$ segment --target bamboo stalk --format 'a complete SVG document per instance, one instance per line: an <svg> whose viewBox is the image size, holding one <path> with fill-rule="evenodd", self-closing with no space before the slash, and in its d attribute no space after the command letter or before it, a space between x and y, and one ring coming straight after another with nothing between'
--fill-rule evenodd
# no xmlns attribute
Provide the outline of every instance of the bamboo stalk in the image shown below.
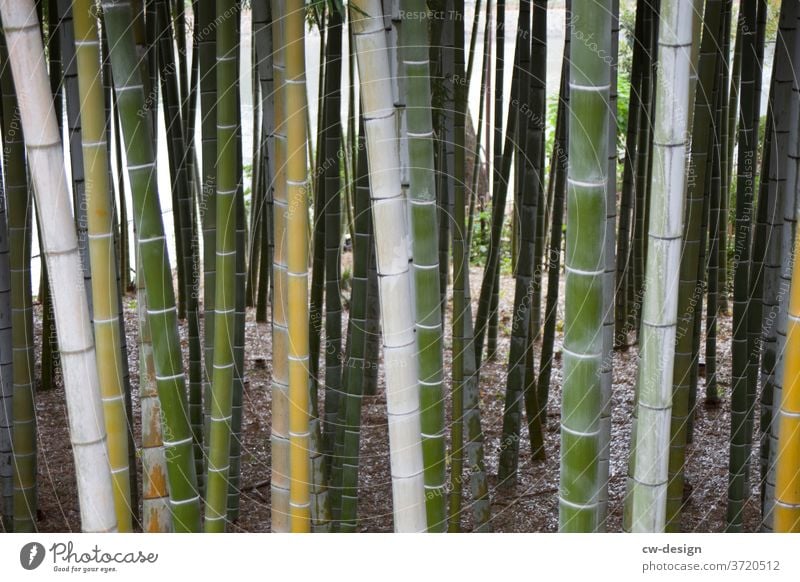
<svg viewBox="0 0 800 582"><path fill-rule="evenodd" d="M418 379L413 331L406 323L413 320L408 250L407 208L401 187L399 155L394 143L397 138L390 80L386 76L389 66L389 55L383 27L382 11L378 0L357 0L349 5L361 84L361 94L370 167L371 206L374 224L377 269L379 280L387 397L387 404L392 472L394 528L397 532L422 531L426 525L422 452L420 432Z"/></svg>
<svg viewBox="0 0 800 582"><path fill-rule="evenodd" d="M742 84L739 122L736 217L736 250L734 260L734 281L732 361L731 431L727 518L727 531L741 531L745 499L749 498L746 473L752 437L749 433L752 411L748 403L748 370L750 363L748 348L748 323L749 319L748 284L749 280L752 213L755 183L755 170L758 133L758 100L760 96L755 93L755 77L760 75L757 48L757 20L758 0L743 1L740 11L742 42Z"/></svg>
<svg viewBox="0 0 800 582"><path fill-rule="evenodd" d="M8 163L4 164L10 252L9 262L11 290L13 395L12 399L13 415L12 433L13 455L13 532L34 532L37 509L37 431L34 395L34 332L31 290L31 218L33 207L29 189L20 113L10 66L1 66L0 80L2 84L4 156ZM5 65L8 61L5 37L0 38L0 59ZM43 352L43 371L45 363Z"/></svg>
<svg viewBox="0 0 800 582"><path fill-rule="evenodd" d="M299 0L286 0L283 28L285 46L292 46L292 50L285 52L285 77L283 89L286 120L286 176L287 288L289 400L290 522L292 532L310 532L311 513L310 494L310 458L308 367L309 352L308 325L308 211L307 192L308 186L306 147L306 117L304 29L304 4Z"/></svg>
<svg viewBox="0 0 800 582"><path fill-rule="evenodd" d="M155 179L155 161L150 117L146 108L142 74L136 58L136 49L130 23L133 19L129 2L125 0L104 0L103 5L115 86L121 116L123 137L134 204L134 216L137 235L137 247L140 254L147 290L147 317L153 340L156 380L162 411L171 509L175 531L197 531L200 527L200 513L191 429L189 420L172 279Z"/></svg>
<svg viewBox="0 0 800 582"><path fill-rule="evenodd" d="M114 493L114 500L119 531L130 532L132 528L130 468L128 458L128 434L120 332L116 261L114 244L112 196L108 179L108 162L103 91L100 64L100 48L94 12L89 0L76 0L72 8L80 101L81 133L84 166L87 228L92 290L91 299L94 309L94 331L97 344L98 374L102 396Z"/></svg>
<svg viewBox="0 0 800 582"><path fill-rule="evenodd" d="M434 166L434 148L431 112L430 63L427 41L427 25L416 15L424 13L425 5L422 0L410 0L404 5L408 8L402 20L398 42L404 76L409 164L408 196L411 216L416 343L419 363L418 372L420 395L423 461L425 468L425 483L428 532L444 531L447 523L445 504L445 422L443 388L442 322L439 267L438 223ZM460 474L459 465L462 446L460 436L456 435L453 445L453 474ZM461 413L458 409L454 413L454 422L461 422ZM448 19L444 26L453 26L458 20ZM460 395L454 394L455 401L460 403Z"/></svg>
<svg viewBox="0 0 800 582"><path fill-rule="evenodd" d="M236 137L238 92L234 89L238 73L236 53L236 22L227 13L235 5L229 0L218 0L216 5L218 26L216 32L217 133L216 178L216 262L214 328L214 353L209 425L209 452L206 479L205 508L205 532L221 532L225 530L230 459L234 372L235 297L236 281L236 198L240 177L237 161L237 142Z"/></svg>
<svg viewBox="0 0 800 582"><path fill-rule="evenodd" d="M89 324L88 306L79 277L82 272L64 170L64 160L48 84L40 29L33 2L3 0L0 7L17 94L24 96L20 101L21 120L25 133L25 142L33 180L43 244L42 250L49 267L49 277L52 288L58 290L58 302L54 304L64 378L72 446L75 464L82 529L89 532L115 531L117 527L105 431L102 421L102 406L93 340Z"/></svg>
<svg viewBox="0 0 800 582"><path fill-rule="evenodd" d="M663 0L661 7L658 47L658 74L656 78L655 123L653 138L653 171L651 187L647 272L640 338L640 362L637 386L636 423L631 446L632 475L628 482L626 527L635 532L660 532L665 528L673 377L678 304L677 300L686 180L685 154L688 143L689 114L691 93L690 72L694 66L692 62L695 18L694 2L674 2Z"/></svg>
<svg viewBox="0 0 800 582"><path fill-rule="evenodd" d="M598 525L598 499L601 480L597 464L600 452L599 420L602 409L602 398L599 373L602 359L602 322L604 255L604 230L606 226L606 192L608 176L608 116L606 108L609 94L610 68L598 61L596 53L580 40L590 35L597 40L598 50L611 51L611 1L581 0L572 5L570 59L570 87L569 162L567 198L567 213L565 325L563 368L564 378L561 426L561 472L559 502L559 531L595 531Z"/></svg>
<svg viewBox="0 0 800 582"><path fill-rule="evenodd" d="M8 213L4 204L0 204L0 523L4 532L13 531L14 513L14 459L12 442L13 430L13 397L14 393L13 372L13 339L11 301L11 277L9 247ZM0 195L4 201L6 196L2 171L0 168Z"/></svg>

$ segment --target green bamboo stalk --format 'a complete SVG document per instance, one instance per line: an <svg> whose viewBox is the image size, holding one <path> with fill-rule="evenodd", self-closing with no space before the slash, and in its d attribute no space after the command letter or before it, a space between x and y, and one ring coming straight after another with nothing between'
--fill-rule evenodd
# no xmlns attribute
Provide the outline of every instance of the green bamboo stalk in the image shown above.
<svg viewBox="0 0 800 582"><path fill-rule="evenodd" d="M602 358L602 320L605 216L608 161L608 124L607 103L609 92L610 70L581 39L590 35L597 40L598 50L611 51L611 1L583 0L574 2L571 21L570 80L569 168L567 198L566 285L564 355L564 379L561 426L561 472L559 502L559 530L564 531L593 531L597 529L598 494L601 482L598 466L600 450L599 428L602 400L599 372Z"/></svg>
<svg viewBox="0 0 800 582"><path fill-rule="evenodd" d="M761 328L763 308L760 288L763 284L763 274L753 266L749 269L750 275L748 281L747 298L748 296L747 345L748 362L747 369L746 394L747 410L745 431L748 439L748 448L752 447L753 434L755 425L754 417L757 404L758 382L758 370L760 358L760 346L758 342ZM754 126L758 127L761 118L762 66L764 62L764 50L768 6L766 0L760 0L757 9L756 61L757 71L754 82L755 105L752 113ZM756 211L753 206L757 197L754 190L753 197L754 201L749 210L752 230ZM757 130L754 164L758 164L759 157L759 134ZM727 105L727 95L723 95L724 101L720 107L720 116L726 116L724 109ZM756 262L755 250L751 245L750 254L751 265ZM750 473L750 459L747 458L745 472ZM727 262L727 252L722 253L721 262ZM727 281L722 281L723 293L727 286ZM723 218L723 228L728 222ZM727 299L722 305L727 306ZM759 171L752 170L754 175Z"/></svg>
<svg viewBox="0 0 800 582"><path fill-rule="evenodd" d="M748 286L749 279L752 213L755 183L755 171L758 131L758 100L760 96L755 93L755 79L760 73L756 42L758 0L743 1L740 11L742 42L742 82L739 125L738 150L735 253L734 258L734 293L732 357L731 433L726 531L741 531L744 504L748 496L746 468L748 464L752 436L748 431L751 408L748 404L748 368L750 364L748 349L748 323L749 319Z"/></svg>
<svg viewBox="0 0 800 582"><path fill-rule="evenodd" d="M5 178L5 192L7 205L10 254L12 347L13 353L13 414L12 437L14 459L13 464L13 532L32 532L36 529L37 499L37 432L34 395L34 332L31 290L31 218L33 207L29 192L22 125L10 66L4 37L0 39L0 76L2 88L3 123L3 146Z"/></svg>
<svg viewBox="0 0 800 582"><path fill-rule="evenodd" d="M444 235L449 239L452 229L453 269L453 315L452 330L453 356L452 369L453 387L451 407L451 461L447 531L456 533L461 531L462 496L464 479L464 463L465 441L464 429L466 397L464 391L465 353L464 348L465 310L464 279L468 269L468 258L464 242L464 180L447 180L441 193L447 192L447 200L440 201L440 224L454 222L445 233L440 230L439 237L440 272L449 268L449 258L446 253L451 241L440 241ZM451 107L444 111L444 124L449 132L450 146L445 148L446 163L452 161L451 174L464 176L466 139L465 122L468 106L468 89L463 82L453 83L452 76L464 81L464 3L459 0L445 3L445 10L449 17L444 24L448 41L444 56L451 75L448 87L452 92L452 102L444 105ZM444 496L445 491L427 489L426 494L429 506L434 495ZM445 284L441 296L446 297L447 277L440 277L439 282ZM441 263L443 248L445 252L444 267ZM409 93L414 88L409 84ZM429 519L429 531L437 531L430 527ZM475 22L472 29L478 29ZM446 182L440 176L440 183Z"/></svg>
<svg viewBox="0 0 800 582"><path fill-rule="evenodd" d="M631 230L632 215L635 211L634 202L638 147L638 129L642 123L642 109L641 90L645 57L642 42L636 42L643 36L645 7L642 2L637 2L635 17L634 40L630 79L630 86L628 106L628 121L626 133L622 188L620 199L619 222L617 237L617 263L615 331L615 347L627 347L632 326L632 317L637 307L635 303L631 307L629 299L633 299L633 274Z"/></svg>
<svg viewBox="0 0 800 582"><path fill-rule="evenodd" d="M104 138L107 143L114 143L114 162L107 153L107 182L113 190L115 181L112 165L115 165L119 179L119 208L113 192L111 192L112 220L116 264L117 302L120 359L122 364L122 380L127 424L128 458L131 505L134 527L141 523L139 498L136 438L134 431L134 419L128 350L123 303L123 298L129 289L130 281L130 272L123 277L120 269L129 269L127 255L129 248L127 243L128 225L124 187L120 134L118 119L116 115L116 107L112 107L115 100L107 41L105 35L98 30L101 43L101 70L104 110ZM116 139L112 142L112 135Z"/></svg>
<svg viewBox="0 0 800 582"><path fill-rule="evenodd" d="M343 405L339 408L345 417L338 427L342 433L342 454L334 458L333 491L338 498L338 503L333 504L334 527L343 532L354 532L357 528L359 450L363 388L363 379L365 370L366 330L368 290L368 268L370 249L372 244L369 199L369 179L363 122L361 116L361 129L358 136L359 140L354 208L355 235L353 249L352 291L350 305L350 330L345 358L345 393ZM336 471L337 461L341 466L341 472Z"/></svg>
<svg viewBox="0 0 800 582"><path fill-rule="evenodd" d="M341 236L341 191L339 153L342 145L340 116L341 104L341 88L342 16L335 6L329 10L326 38L325 88L323 114L324 119L320 145L324 152L323 174L324 214L325 347L325 420L323 426L323 452L328 455L332 453L336 420L339 414L342 384L342 308L340 294L341 275L340 258Z"/></svg>
<svg viewBox="0 0 800 582"><path fill-rule="evenodd" d="M238 520L239 514L241 483L242 432L243 416L245 350L246 284L247 275L246 268L246 225L243 184L240 178L236 194L235 208L236 218L235 302L233 341L234 366L230 453L230 466L228 474L227 513L227 520L233 523ZM237 155L237 168L242 168L241 125L238 125L236 131ZM241 114L238 110L236 118L241 120Z"/></svg>
<svg viewBox="0 0 800 582"><path fill-rule="evenodd" d="M774 203L776 185L772 185L772 178L775 176L773 158L780 158L781 153L773 151L775 139L775 128L773 123L776 81L776 62L771 79L760 173L757 213L753 245L753 274L757 279L754 284L753 292L759 299L757 307L758 311L758 324L755 326L760 335L756 340L759 352L756 368L761 380L765 380L761 366L761 353L765 346L764 339L773 323L768 311L765 317L764 307L772 304L773 300L765 295L765 279L769 236L775 236L769 229L769 211L775 209L767 207ZM769 444L768 436L771 422L771 393L765 393L762 388L760 403L759 435L760 471L760 498L763 506L765 495L766 476L768 468ZM785 48L776 43L777 52L785 52ZM780 35L776 42L781 42Z"/></svg>
<svg viewBox="0 0 800 582"><path fill-rule="evenodd" d="M133 531L128 440L128 419L126 411L123 365L121 347L121 335L113 220L113 197L110 191L103 91L100 64L100 45L93 6L88 0L76 0L70 9L73 19L81 130L83 173L87 178L84 193L86 206L83 212L86 218L92 292L89 296L93 305L95 338L97 343L98 369L114 490L114 500L118 529L122 532Z"/></svg>
<svg viewBox="0 0 800 582"><path fill-rule="evenodd" d="M209 418L211 399L211 385L213 373L215 325L216 253L216 167L217 148L216 133L217 117L216 50L215 45L217 28L213 23L216 16L215 2L211 0L199 0L197 14L199 33L198 46L200 77L201 136L202 170L202 186L200 198L198 203L203 234L203 298L204 318L203 361L204 366L203 389L204 421L204 433L203 440L204 450L203 461L205 466L208 458ZM198 473L198 482L201 490L205 489L205 471Z"/></svg>
<svg viewBox="0 0 800 582"><path fill-rule="evenodd" d="M447 521L445 515L445 421L442 382L443 371L441 302L440 293L438 230L434 165L434 149L431 113L430 61L427 43L427 25L418 15L425 11L425 3L421 0L410 0L403 5L408 8L402 20L398 43L405 75L407 134L409 161L409 182L408 193L411 215L416 342L419 361L418 372L419 376L423 459L425 468L425 485L428 532L444 531ZM453 458L459 460L462 446L460 438L453 442ZM454 421L461 422L461 411L454 411ZM452 474L459 474L459 467L455 463ZM460 402L459 394L454 394L454 401Z"/></svg>
<svg viewBox="0 0 800 582"><path fill-rule="evenodd" d="M508 174L503 172L504 157L510 158L511 148L505 150L503 144L503 107L505 44L505 0L497 0L495 7L495 53L494 130L492 136L493 143L492 150L493 155L492 226L489 250L486 262L486 268L480 294L475 326L475 340L476 362L480 368L484 339L487 334L496 340L496 323L491 321L496 317L498 297L495 292L499 275L499 250L504 216ZM506 132L506 142L513 133L507 123ZM509 110L509 122L513 117L516 124L516 116ZM495 350L487 347L490 358ZM518 36L515 46L520 46L521 40ZM518 78L512 76L512 85ZM517 92L512 89L512 99ZM518 56L515 50L515 65Z"/></svg>
<svg viewBox="0 0 800 582"><path fill-rule="evenodd" d="M160 3L157 17L164 21L159 39L158 55L164 116L168 143L167 151L173 198L178 204L172 209L178 216L179 231L175 235L181 242L176 248L183 275L179 282L183 287L183 310L187 317L189 356L189 388L188 395L190 420L192 428L196 470L199 474L203 470L202 447L203 438L202 369L198 304L199 284L195 258L196 238L193 210L193 200L191 195L187 163L190 155L184 138L177 67L172 48L172 37L168 8L165 3Z"/></svg>
<svg viewBox="0 0 800 582"><path fill-rule="evenodd" d="M657 7L646 2L642 4L643 16L642 38L638 40L642 44L643 63L640 96L641 107L637 132L637 150L634 189L634 223L632 249L632 299L633 304L632 327L635 331L637 340L640 328L643 303L647 242L647 213L650 192L649 171L651 161L652 145L654 93L654 82L653 78L655 55L655 41L658 29L658 19L654 17Z"/></svg>
<svg viewBox="0 0 800 582"><path fill-rule="evenodd" d="M507 155L503 145L503 104L505 65L505 0L496 0L495 56L493 156L494 184L502 184L502 190L507 190L508 173L498 174L503 165L502 157L510 154L510 147ZM499 285L500 269L499 261L495 260L493 269L491 293L489 299L487 338L487 359L493 359L497 348L498 326ZM501 250L502 238L502 221L505 215L505 199L500 204L495 201L495 187L492 198L493 227L495 222L501 222L500 230L492 229L492 246L496 247L498 257ZM476 349L482 349L483 341L481 327L476 323L477 332L476 339ZM527 43L528 39L518 39L515 48L515 63L523 40ZM506 136L514 135L507 126ZM476 361L480 364L480 353ZM494 219L496 213L500 218ZM479 306L482 295L479 299Z"/></svg>
<svg viewBox="0 0 800 582"><path fill-rule="evenodd" d="M240 180L240 168L237 164L237 152L238 142L236 138L238 93L234 88L238 74L236 48L236 20L225 14L235 6L231 0L217 0L216 59L217 110L216 203L216 261L214 331L214 353L209 425L209 452L206 479L205 508L205 531L210 532L221 532L225 530L230 459L232 407L233 403L236 265L236 197Z"/></svg>
<svg viewBox="0 0 800 582"><path fill-rule="evenodd" d="M4 532L13 532L14 506L14 472L12 440L13 430L13 340L11 302L11 278L9 248L8 213L4 204L0 204L0 523ZM0 198L5 203L6 197L2 169L0 169ZM0 127L2 127L2 113L0 113Z"/></svg>
<svg viewBox="0 0 800 582"><path fill-rule="evenodd" d="M171 507L175 531L197 531L200 527L199 501L192 443L193 439L189 420L172 279L155 179L155 162L150 120L146 109L142 75L136 57L136 49L130 23L133 19L129 2L122 0L104 0L103 7L108 34L115 89L117 95L135 210L134 217L138 238L137 242L147 287L147 316L152 335L157 386L162 409Z"/></svg>
<svg viewBox="0 0 800 582"><path fill-rule="evenodd" d="M512 107L508 113L506 124L505 141L498 175L493 185L491 237L478 304L475 327L475 343L476 365L480 369L483 340L489 326L494 303L494 289L499 278L501 237L511 164L513 157L513 144L516 133L517 116ZM511 90L512 99L518 99L520 80L520 76L513 76ZM519 67L518 59L520 51L515 51L515 67ZM518 35L517 42L518 47L522 41ZM491 356L491 350L487 353Z"/></svg>
<svg viewBox="0 0 800 582"><path fill-rule="evenodd" d="M274 131L274 210L273 214L274 228L272 327L272 409L271 442L272 461L271 472L271 526L273 532L288 532L290 528L289 477L290 454L289 449L289 388L287 310L286 216L288 211L286 181L286 146L285 103L283 87L285 76L283 21L285 12L283 3L278 0L273 0L271 6L273 43L274 107L275 126Z"/></svg>
<svg viewBox="0 0 800 582"><path fill-rule="evenodd" d="M715 90L712 97L713 116L712 121L711 149L707 164L710 168L709 184L708 252L707 304L705 358L706 395L705 400L707 404L714 406L720 402L717 384L717 323L719 312L719 241L721 226L721 172L720 125L719 106L721 97L720 92L721 87L720 80L721 60L717 58L715 74Z"/></svg>

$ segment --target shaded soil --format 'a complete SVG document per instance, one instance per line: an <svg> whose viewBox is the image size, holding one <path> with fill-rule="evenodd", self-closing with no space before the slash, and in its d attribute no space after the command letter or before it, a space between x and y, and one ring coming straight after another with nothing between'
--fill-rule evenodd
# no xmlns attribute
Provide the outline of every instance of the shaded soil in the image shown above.
<svg viewBox="0 0 800 582"><path fill-rule="evenodd" d="M487 470L490 477L492 508L492 530L499 532L551 532L557 530L558 514L559 407L561 392L560 326L556 338L557 343L545 431L546 461L531 461L527 429L523 423L518 481L513 487L499 487L496 477L499 452L514 289L513 279L503 276L500 297L500 333L497 356L484 364L481 373L481 406ZM718 334L719 385L723 402L715 408L698 405L693 444L688 447L686 476L691 492L683 510L682 529L691 532L718 532L724 529L727 486L730 385L730 316L721 316ZM247 318L247 364L244 403L241 516L231 530L263 533L270 530L269 487L270 467L270 325L256 323L252 310ZM59 384L55 389L37 394L37 416L39 428L39 470L40 530L45 531L79 531L80 524L63 389ZM364 397L360 474L360 530L374 532L392 532L391 495L385 403L382 380L377 395ZM637 371L637 351L635 347L614 353L613 416L608 531L620 531L634 389ZM139 435L138 356L136 348L130 350L130 365L136 435ZM745 531L757 531L759 520L757 483L753 483L753 494L746 508ZM125 302L128 346L136 346L135 300L129 296ZM472 298L479 296L480 270L472 269ZM464 529L471 527L468 509L464 514ZM701 399L705 389L702 377L698 390ZM37 307L37 329L40 333L40 312ZM445 357L449 358L449 331ZM755 455L751 466L759 467ZM184 343L186 329L180 328Z"/></svg>

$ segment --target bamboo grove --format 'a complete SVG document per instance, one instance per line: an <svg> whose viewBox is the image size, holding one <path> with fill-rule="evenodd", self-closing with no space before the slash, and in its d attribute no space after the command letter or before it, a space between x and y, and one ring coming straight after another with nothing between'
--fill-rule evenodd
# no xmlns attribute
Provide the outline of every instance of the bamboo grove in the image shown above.
<svg viewBox="0 0 800 582"><path fill-rule="evenodd" d="M725 531L800 532L800 268L796 263L800 147L800 6L791 0L348 0L0 0L0 135L0 482L3 532L40 530L40 462L49 455L37 424L55 412L36 405L41 392L57 390L65 403L82 531L231 532L249 506L244 475L254 457L245 445L253 353L247 330L265 329L269 428L256 436L267 448L269 529L275 532L352 532L365 530L364 479L365 402L380 402L391 485L391 526L396 532L493 532L497 511L526 511L525 503L497 504L523 497L523 472L539 475L557 458L557 487L548 493L559 532L603 532L618 514L625 532L685 532L694 450L707 446L697 424L701 410L724 410ZM632 354L635 376L628 412L620 422L619 361ZM612 487L618 455L623 455L622 495ZM556 417L555 439L548 439L548 417Z"/></svg>

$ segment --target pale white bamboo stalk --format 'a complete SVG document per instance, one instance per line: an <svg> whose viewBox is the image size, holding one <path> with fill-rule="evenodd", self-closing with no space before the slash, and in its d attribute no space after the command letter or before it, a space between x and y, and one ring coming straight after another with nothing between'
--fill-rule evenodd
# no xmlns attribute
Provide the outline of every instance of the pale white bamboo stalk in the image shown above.
<svg viewBox="0 0 800 582"><path fill-rule="evenodd" d="M116 531L117 527L102 405L96 366L95 351L70 199L65 176L64 159L46 68L40 29L33 0L0 0L0 7L16 91L18 95L26 147L36 199L43 253L48 267L68 411L70 435L74 456L82 529L88 532Z"/></svg>
<svg viewBox="0 0 800 582"><path fill-rule="evenodd" d="M383 338L393 498L394 530L400 532L422 532L426 527L416 350L409 264L410 243L407 204L401 185L401 171L396 118L394 107L390 60L380 0L353 0L350 5L350 14L358 66L369 166L371 204L374 226Z"/></svg>
<svg viewBox="0 0 800 582"><path fill-rule="evenodd" d="M690 76L692 65L695 0L666 0L661 4L658 47L658 68L652 174L646 274L646 290L643 307L637 408L634 450L634 473L629 485L631 530L635 532L663 532L665 527L674 357L677 320L677 304L686 180L686 166L691 88Z"/></svg>

